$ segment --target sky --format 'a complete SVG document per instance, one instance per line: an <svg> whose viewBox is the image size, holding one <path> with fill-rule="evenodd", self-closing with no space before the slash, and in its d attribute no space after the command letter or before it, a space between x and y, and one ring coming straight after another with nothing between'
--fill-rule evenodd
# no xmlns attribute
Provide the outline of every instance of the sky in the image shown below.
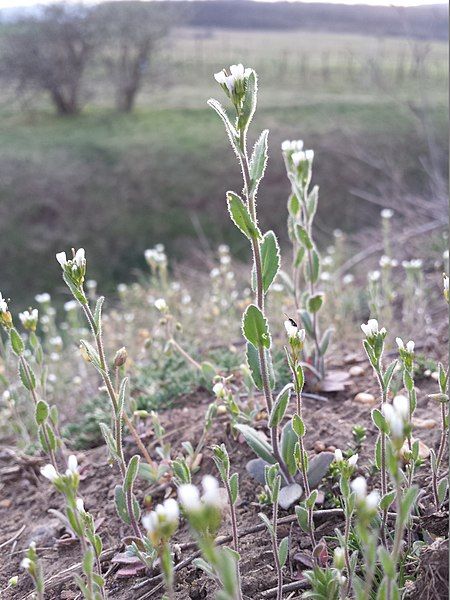
<svg viewBox="0 0 450 600"><path fill-rule="evenodd" d="M448 0L306 0L309 2L327 2L339 4L348 4L353 5L357 4L374 5L380 5L387 6L391 5L396 6L414 6L438 4L446 4ZM29 6L33 6L39 4L48 4L54 2L54 0L41 0L40 2L36 2L36 0L0 0L0 8L13 8ZM266 1L278 1L276 0L263 0ZM90 0L91 3L94 0Z"/></svg>

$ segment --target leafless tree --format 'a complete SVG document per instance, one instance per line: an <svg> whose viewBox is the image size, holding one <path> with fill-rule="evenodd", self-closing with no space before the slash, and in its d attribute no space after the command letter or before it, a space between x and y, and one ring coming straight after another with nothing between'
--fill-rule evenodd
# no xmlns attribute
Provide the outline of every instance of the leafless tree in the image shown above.
<svg viewBox="0 0 450 600"><path fill-rule="evenodd" d="M95 10L95 15L97 22L97 28L104 42L104 61L115 88L116 98L116 105L119 111L129 112L133 109L137 95L142 86L144 74L148 71L151 60L156 52L161 41L166 37L173 22L173 15L171 10L158 3L130 1L100 3Z"/></svg>
<svg viewBox="0 0 450 600"><path fill-rule="evenodd" d="M4 79L17 82L20 91L30 87L47 92L60 115L70 115L79 112L80 106L83 74L95 46L95 33L91 23L90 10L80 5L57 4L44 7L36 15L23 17L6 27L2 39L0 51L0 72Z"/></svg>

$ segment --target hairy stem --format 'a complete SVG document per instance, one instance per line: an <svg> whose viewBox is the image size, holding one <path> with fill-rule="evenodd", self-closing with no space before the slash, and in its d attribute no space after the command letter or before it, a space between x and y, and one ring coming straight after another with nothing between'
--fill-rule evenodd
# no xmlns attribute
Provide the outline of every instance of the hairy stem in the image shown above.
<svg viewBox="0 0 450 600"><path fill-rule="evenodd" d="M237 525L236 513L235 506L233 502L231 490L230 485L228 480L226 480L225 483L230 509L232 532L233 546L235 551L239 554L239 541ZM236 560L236 570L237 586L238 596L237 600L243 600L242 594L241 583L241 576L240 571L239 560Z"/></svg>

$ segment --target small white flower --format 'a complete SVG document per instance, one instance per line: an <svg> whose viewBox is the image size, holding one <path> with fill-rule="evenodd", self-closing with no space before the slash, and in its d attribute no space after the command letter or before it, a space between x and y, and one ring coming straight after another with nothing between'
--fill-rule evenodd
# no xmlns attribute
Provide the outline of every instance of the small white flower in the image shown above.
<svg viewBox="0 0 450 600"><path fill-rule="evenodd" d="M409 418L410 406L409 400L406 396L402 395L396 395L393 400L393 405L394 409L397 413L403 420L407 420Z"/></svg>
<svg viewBox="0 0 450 600"><path fill-rule="evenodd" d="M364 477L360 476L355 479L351 482L351 487L356 496L359 500L365 499L367 494L367 483Z"/></svg>
<svg viewBox="0 0 450 600"><path fill-rule="evenodd" d="M347 274L343 277L342 281L345 286L354 282L354 275L352 274Z"/></svg>
<svg viewBox="0 0 450 600"><path fill-rule="evenodd" d="M213 393L219 398L224 396L225 391L225 387L222 382L217 382L213 387Z"/></svg>
<svg viewBox="0 0 450 600"><path fill-rule="evenodd" d="M51 301L51 297L50 294L46 293L40 293L42 294L37 294L35 297L36 302L40 304L43 304L48 303Z"/></svg>
<svg viewBox="0 0 450 600"><path fill-rule="evenodd" d="M399 350L404 350L405 348L403 340L399 337L395 337L397 338L395 340Z"/></svg>
<svg viewBox="0 0 450 600"><path fill-rule="evenodd" d="M340 449L336 449L334 453L334 460L337 462L342 462L343 460L343 455L341 450Z"/></svg>
<svg viewBox="0 0 450 600"><path fill-rule="evenodd" d="M83 513L85 512L84 503L83 499L81 498L77 498L76 501L76 507L78 511L78 512Z"/></svg>
<svg viewBox="0 0 450 600"><path fill-rule="evenodd" d="M383 219L390 219L393 217L394 213L394 212L392 209L386 208L382 210L380 214Z"/></svg>
<svg viewBox="0 0 450 600"><path fill-rule="evenodd" d="M1 293L0 294L0 313L4 313L8 312L8 306L6 301L3 297Z"/></svg>
<svg viewBox="0 0 450 600"><path fill-rule="evenodd" d="M394 408L391 404L384 403L382 407L382 412L389 426L391 434L393 438L400 438L403 436L404 428L404 423L403 418Z"/></svg>
<svg viewBox="0 0 450 600"><path fill-rule="evenodd" d="M73 260L76 265L80 268L82 268L85 264L86 260L85 259L85 252L84 248L79 248L76 252L75 256Z"/></svg>
<svg viewBox="0 0 450 600"><path fill-rule="evenodd" d="M201 507L199 490L192 484L182 484L178 489L178 497L181 504L185 510L190 511L198 510Z"/></svg>
<svg viewBox="0 0 450 600"><path fill-rule="evenodd" d="M28 571L30 568L32 564L32 562L28 557L24 557L20 564L22 568Z"/></svg>
<svg viewBox="0 0 450 600"><path fill-rule="evenodd" d="M142 519L142 523L146 531L151 533L157 530L159 520L157 514L153 511L151 512L143 515Z"/></svg>
<svg viewBox="0 0 450 600"><path fill-rule="evenodd" d="M348 459L348 465L354 467L357 463L358 459L358 455L357 453L353 455Z"/></svg>
<svg viewBox="0 0 450 600"><path fill-rule="evenodd" d="M298 331L298 327L292 324L293 323L289 320L285 320L284 324L287 334L289 338L294 337L296 336Z"/></svg>
<svg viewBox="0 0 450 600"><path fill-rule="evenodd" d="M376 490L372 490L368 495L365 501L366 505L366 507L370 510L374 510L379 507L378 506L380 499L380 495L378 491Z"/></svg>
<svg viewBox="0 0 450 600"><path fill-rule="evenodd" d="M411 355L414 351L415 345L414 341L411 340L407 342L406 347L407 350Z"/></svg>
<svg viewBox="0 0 450 600"><path fill-rule="evenodd" d="M48 464L43 467L41 467L40 471L42 475L50 481L52 482L56 480L59 476L54 466L50 464Z"/></svg>
<svg viewBox="0 0 450 600"><path fill-rule="evenodd" d="M281 147L283 152L299 152L303 150L303 144L304 146L303 140L285 140L284 142L283 140Z"/></svg>
<svg viewBox="0 0 450 600"><path fill-rule="evenodd" d="M449 290L449 278L445 273L443 276L443 281L444 291L448 292Z"/></svg>
<svg viewBox="0 0 450 600"><path fill-rule="evenodd" d="M375 282L379 280L381 276L380 271L376 270L374 271L370 271L367 276L369 281L371 282Z"/></svg>
<svg viewBox="0 0 450 600"><path fill-rule="evenodd" d="M67 474L74 474L78 472L78 462L76 456L72 454L68 457L67 466Z"/></svg>
<svg viewBox="0 0 450 600"><path fill-rule="evenodd" d="M161 312L162 312L166 311L168 307L166 302L165 299L161 298L159 298L154 302L154 306Z"/></svg>
<svg viewBox="0 0 450 600"><path fill-rule="evenodd" d="M170 522L177 522L179 517L179 508L178 504L175 499L169 498L164 501L163 505L166 519Z"/></svg>
<svg viewBox="0 0 450 600"><path fill-rule="evenodd" d="M66 266L67 262L67 257L65 252L61 252L56 254L56 259L63 269Z"/></svg>
<svg viewBox="0 0 450 600"><path fill-rule="evenodd" d="M202 501L206 504L214 506L221 506L221 497L220 493L219 484L216 478L211 475L205 475L202 479L202 484L203 490Z"/></svg>
<svg viewBox="0 0 450 600"><path fill-rule="evenodd" d="M363 324L362 323L361 328L366 337L376 336L379 332L378 327L378 321L375 319L369 319L367 324ZM385 332L382 329L383 333Z"/></svg>

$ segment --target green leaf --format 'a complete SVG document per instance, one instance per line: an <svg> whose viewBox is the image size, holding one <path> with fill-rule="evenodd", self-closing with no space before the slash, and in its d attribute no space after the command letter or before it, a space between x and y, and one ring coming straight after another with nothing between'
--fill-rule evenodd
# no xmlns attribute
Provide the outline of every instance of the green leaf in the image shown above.
<svg viewBox="0 0 450 600"><path fill-rule="evenodd" d="M252 154L249 167L250 177L250 188L249 193L252 194L256 193L260 182L264 174L267 162L267 146L268 130L264 130L255 144Z"/></svg>
<svg viewBox="0 0 450 600"><path fill-rule="evenodd" d="M247 207L239 196L231 191L227 191L227 203L230 216L233 222L244 235L250 240L256 240L261 239L261 233L251 217Z"/></svg>
<svg viewBox="0 0 450 600"><path fill-rule="evenodd" d="M114 437L110 428L104 423L100 422L99 425L101 431L108 449L110 455L114 460L118 461L119 459L116 447L116 443Z"/></svg>
<svg viewBox="0 0 450 600"><path fill-rule="evenodd" d="M306 310L300 310L300 314L302 323L305 330L308 335L308 336L313 337L314 335L314 330L312 321L310 316Z"/></svg>
<svg viewBox="0 0 450 600"><path fill-rule="evenodd" d="M388 390L395 370L397 364L397 360L394 360L389 366L386 370L383 376L383 381L385 389L386 390Z"/></svg>
<svg viewBox="0 0 450 600"><path fill-rule="evenodd" d="M401 502L400 515L401 520L404 524L408 519L414 504L417 498L418 490L417 486L413 486L406 491L403 498Z"/></svg>
<svg viewBox="0 0 450 600"><path fill-rule="evenodd" d="M278 556L280 564L282 568L286 563L288 557L289 543L289 538L287 535L286 537L282 539L279 545L278 550Z"/></svg>
<svg viewBox="0 0 450 600"><path fill-rule="evenodd" d="M255 71L252 71L247 79L246 86L245 97L242 106L241 114L240 114L238 122L238 129L244 132L247 130L255 112L257 99L257 77Z"/></svg>
<svg viewBox="0 0 450 600"><path fill-rule="evenodd" d="M30 391L36 389L36 379L34 373L29 365L27 370L21 360L19 363L19 376L23 385L26 389Z"/></svg>
<svg viewBox="0 0 450 600"><path fill-rule="evenodd" d="M206 103L212 108L213 108L222 120L225 126L226 131L228 135L231 145L237 155L239 156L239 150L237 144L237 133L230 121L223 106L215 99L211 99Z"/></svg>
<svg viewBox="0 0 450 600"><path fill-rule="evenodd" d="M374 462L377 469L380 470L382 461L381 458L381 437L379 436L377 440L375 445Z"/></svg>
<svg viewBox="0 0 450 600"><path fill-rule="evenodd" d="M134 455L130 460L127 467L125 476L123 486L124 491L126 492L132 489L132 487L137 475L139 467L140 457L139 455Z"/></svg>
<svg viewBox="0 0 450 600"><path fill-rule="evenodd" d="M304 423L302 419L298 414L294 414L292 420L292 427L294 431L298 437L302 437L306 434L306 429Z"/></svg>
<svg viewBox="0 0 450 600"><path fill-rule="evenodd" d="M294 217L295 217L300 209L300 204L298 198L295 194L291 194L288 201L288 212Z"/></svg>
<svg viewBox="0 0 450 600"><path fill-rule="evenodd" d="M65 271L63 274L63 279L75 298L77 300L83 305L87 305L88 302L83 290L72 281Z"/></svg>
<svg viewBox="0 0 450 600"><path fill-rule="evenodd" d="M126 376L122 381L120 385L118 396L117 416L121 415L123 411L126 394L128 383L128 379Z"/></svg>
<svg viewBox="0 0 450 600"><path fill-rule="evenodd" d="M395 490L393 490L382 497L380 501L379 506L382 511L387 510L391 505L395 499L396 494Z"/></svg>
<svg viewBox="0 0 450 600"><path fill-rule="evenodd" d="M373 409L372 412L372 419L374 423L381 433L382 432L388 434L389 432L389 427L385 419L385 418L379 409Z"/></svg>
<svg viewBox="0 0 450 600"><path fill-rule="evenodd" d="M40 425L44 423L47 419L49 415L49 405L43 400L39 400L36 405L35 412L35 419L37 424Z"/></svg>
<svg viewBox="0 0 450 600"><path fill-rule="evenodd" d="M231 499L233 506L236 502L238 497L239 489L239 478L238 473L234 473L230 478L229 483L231 494Z"/></svg>
<svg viewBox="0 0 450 600"><path fill-rule="evenodd" d="M309 532L308 512L304 506L303 505L299 505L295 507L295 512L300 528L305 532Z"/></svg>
<svg viewBox="0 0 450 600"><path fill-rule="evenodd" d="M261 439L256 430L249 426L244 424L237 424L235 427L244 437L247 443L257 455L268 463L273 464L276 462L273 455L273 450L271 446L265 441Z"/></svg>
<svg viewBox="0 0 450 600"><path fill-rule="evenodd" d="M289 402L291 391L293 384L287 384L281 391L278 395L274 404L273 405L269 420L269 427L274 427L279 425L283 419Z"/></svg>
<svg viewBox="0 0 450 600"><path fill-rule="evenodd" d="M280 267L280 251L277 239L273 231L269 231L264 234L260 247L261 253L262 271L263 289L265 293L268 291L278 272Z"/></svg>
<svg viewBox="0 0 450 600"><path fill-rule="evenodd" d="M314 246L312 241L305 227L297 223L296 223L294 228L297 241L303 245L307 250L313 250Z"/></svg>
<svg viewBox="0 0 450 600"><path fill-rule="evenodd" d="M316 283L319 277L320 261L319 256L316 250L311 250L311 260L306 261L306 275L309 282Z"/></svg>
<svg viewBox="0 0 450 600"><path fill-rule="evenodd" d="M324 294L322 293L317 293L309 298L308 303L308 309L310 313L315 313L319 311L323 303L324 298Z"/></svg>
<svg viewBox="0 0 450 600"><path fill-rule="evenodd" d="M330 326L324 333L321 340L319 345L320 355L323 356L325 355L329 345L334 329Z"/></svg>
<svg viewBox="0 0 450 600"><path fill-rule="evenodd" d="M257 348L269 348L271 343L267 320L259 308L255 305L251 304L247 308L243 316L242 326L244 337Z"/></svg>
<svg viewBox="0 0 450 600"><path fill-rule="evenodd" d="M22 355L24 351L25 347L24 343L21 336L20 335L15 328L11 328L10 331L10 340L12 349L14 353L18 356Z"/></svg>
<svg viewBox="0 0 450 600"><path fill-rule="evenodd" d="M380 545L378 549L378 556L382 565L383 571L388 578L393 580L395 577L395 567L389 552L385 547Z"/></svg>
<svg viewBox="0 0 450 600"><path fill-rule="evenodd" d="M94 558L94 553L92 548L88 547L85 552L83 556L82 567L83 565L83 570L86 575L90 575L91 574L93 570Z"/></svg>
<svg viewBox="0 0 450 600"><path fill-rule="evenodd" d="M438 500L439 504L443 504L445 500L447 494L448 486L448 479L445 477L439 482L437 492L438 490Z"/></svg>
<svg viewBox="0 0 450 600"><path fill-rule="evenodd" d="M122 486L118 485L115 488L114 493L115 505L117 513L121 520L125 523L129 525L130 524L130 520L127 509L125 495Z"/></svg>
<svg viewBox="0 0 450 600"><path fill-rule="evenodd" d="M263 513L258 513L258 515L264 523L266 526L270 534L273 535L274 533L273 525L266 515Z"/></svg>
<svg viewBox="0 0 450 600"><path fill-rule="evenodd" d="M101 328L102 322L101 323L102 315L102 309L105 299L102 295L97 300L95 307L93 316L94 320L94 325L95 329L94 333L97 334L101 332Z"/></svg>
<svg viewBox="0 0 450 600"><path fill-rule="evenodd" d="M259 390L263 391L263 384L260 367L258 350L252 343L247 343L246 352L247 363L250 370L253 381L255 385ZM275 384L274 371L270 351L265 348L264 352L269 375L269 385L271 390L274 389Z"/></svg>
<svg viewBox="0 0 450 600"><path fill-rule="evenodd" d="M304 247L300 247L297 252L295 258L294 265L296 268L300 266L306 254L306 251Z"/></svg>
<svg viewBox="0 0 450 600"><path fill-rule="evenodd" d="M307 198L306 204L307 210L306 210L310 223L316 212L318 203L318 195L319 189L317 185L312 189Z"/></svg>
<svg viewBox="0 0 450 600"><path fill-rule="evenodd" d="M292 427L292 422L289 420L283 428L281 436L281 454L284 461L288 469L289 474L293 476L297 472L297 468L294 451L298 438Z"/></svg>

